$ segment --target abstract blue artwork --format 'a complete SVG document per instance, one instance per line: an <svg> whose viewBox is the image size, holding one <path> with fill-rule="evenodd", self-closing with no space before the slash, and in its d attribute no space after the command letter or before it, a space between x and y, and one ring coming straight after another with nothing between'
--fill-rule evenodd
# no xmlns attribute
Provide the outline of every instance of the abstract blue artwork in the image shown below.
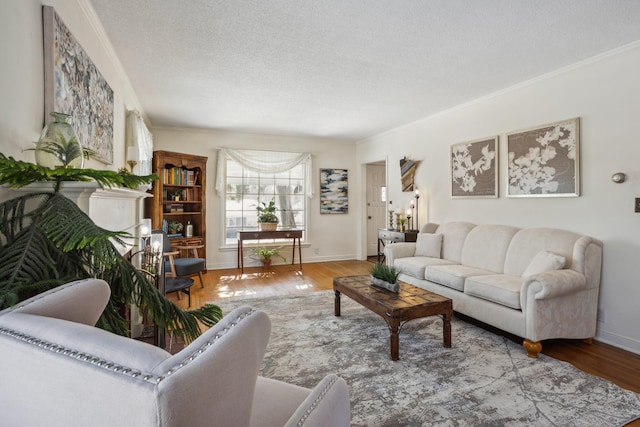
<svg viewBox="0 0 640 427"><path fill-rule="evenodd" d="M320 214L344 214L348 213L348 169L320 169Z"/></svg>

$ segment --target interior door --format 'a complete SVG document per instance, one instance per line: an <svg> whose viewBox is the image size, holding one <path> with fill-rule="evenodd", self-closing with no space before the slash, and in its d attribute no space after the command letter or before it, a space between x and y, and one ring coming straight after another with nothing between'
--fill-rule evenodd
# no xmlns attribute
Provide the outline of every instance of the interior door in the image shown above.
<svg viewBox="0 0 640 427"><path fill-rule="evenodd" d="M386 194L386 167L385 163L377 163L366 165L366 183L367 187L366 198L367 207L366 211L367 231L367 256L377 256L377 229L386 227L386 201L383 194Z"/></svg>

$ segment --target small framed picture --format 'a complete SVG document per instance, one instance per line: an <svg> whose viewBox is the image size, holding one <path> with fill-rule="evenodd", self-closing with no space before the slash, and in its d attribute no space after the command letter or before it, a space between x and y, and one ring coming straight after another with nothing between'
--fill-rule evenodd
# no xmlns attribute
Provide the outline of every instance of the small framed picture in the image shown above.
<svg viewBox="0 0 640 427"><path fill-rule="evenodd" d="M481 197L494 198L498 197L498 142L499 138L497 136L468 142L458 143L451 146L451 198L458 198Z"/></svg>
<svg viewBox="0 0 640 427"><path fill-rule="evenodd" d="M579 196L580 192L579 179L579 117L536 127L507 134L508 166L507 197L562 197Z"/></svg>
<svg viewBox="0 0 640 427"><path fill-rule="evenodd" d="M344 214L348 213L348 169L320 169L320 214Z"/></svg>

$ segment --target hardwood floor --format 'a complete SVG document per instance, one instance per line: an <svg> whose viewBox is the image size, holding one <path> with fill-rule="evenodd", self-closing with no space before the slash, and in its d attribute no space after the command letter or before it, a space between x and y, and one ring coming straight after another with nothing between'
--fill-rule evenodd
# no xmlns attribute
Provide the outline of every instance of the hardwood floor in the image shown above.
<svg viewBox="0 0 640 427"><path fill-rule="evenodd" d="M302 272L297 270L297 266L285 265L274 266L268 271L258 268L245 268L245 274L241 275L239 269L209 270L205 275L205 289L196 285L192 287L192 306L196 307L208 302L222 301L232 298L264 297L311 292L332 289L333 276L368 274L372 263L364 261L338 261L320 263L304 264ZM542 353L554 358L565 361L588 373L602 377L624 388L640 393L640 355L595 341L590 345L580 340L565 340L559 339L544 341ZM506 336L519 343L521 339L463 316L455 315L465 320ZM187 298L183 296L179 302L175 293L168 296L183 308L187 307ZM640 427L640 420L630 423L629 426Z"/></svg>

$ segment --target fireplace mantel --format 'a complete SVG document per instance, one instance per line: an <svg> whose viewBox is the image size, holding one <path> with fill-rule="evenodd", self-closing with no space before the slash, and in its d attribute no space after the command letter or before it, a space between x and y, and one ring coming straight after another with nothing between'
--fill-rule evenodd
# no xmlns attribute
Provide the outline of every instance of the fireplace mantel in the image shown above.
<svg viewBox="0 0 640 427"><path fill-rule="evenodd" d="M143 191L121 188L104 188L94 182L80 182L70 181L61 183L60 193L74 202L99 226L105 229L113 231L126 231L135 237L139 237L139 231L138 227L144 215L143 199L152 195ZM55 183L50 182L38 182L17 189L3 188L9 192L30 192L53 192ZM118 251L122 254L130 250L135 241L130 239L125 246L116 244ZM10 198L17 195L9 195Z"/></svg>

